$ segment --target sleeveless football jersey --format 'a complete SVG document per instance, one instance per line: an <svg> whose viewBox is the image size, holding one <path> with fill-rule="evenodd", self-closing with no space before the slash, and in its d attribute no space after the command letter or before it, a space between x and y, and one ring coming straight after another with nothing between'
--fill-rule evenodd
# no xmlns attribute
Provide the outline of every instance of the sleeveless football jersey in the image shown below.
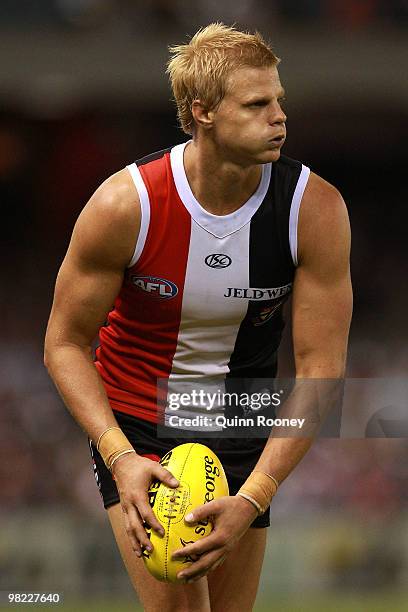
<svg viewBox="0 0 408 612"><path fill-rule="evenodd" d="M197 389L205 380L219 388L231 377L275 377L277 365L277 352L284 324L282 309L291 292L297 258L297 224L299 208L310 170L299 162L283 156L275 163L263 164L261 181L256 191L243 206L231 214L221 216L208 213L194 197L186 176L183 162L185 143L141 159L128 167L141 202L141 227L134 254L125 275L123 285L105 326L101 328L95 364L101 376L113 409L153 422L161 420L163 416L158 409L158 380L166 393L183 391L189 384Z"/></svg>

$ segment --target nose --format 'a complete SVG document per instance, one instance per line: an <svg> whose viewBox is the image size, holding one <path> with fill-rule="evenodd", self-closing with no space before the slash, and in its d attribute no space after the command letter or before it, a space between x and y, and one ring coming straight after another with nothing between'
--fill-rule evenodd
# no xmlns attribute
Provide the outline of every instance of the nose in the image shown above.
<svg viewBox="0 0 408 612"><path fill-rule="evenodd" d="M278 101L276 101L271 108L270 114L269 121L271 125L280 125L285 123L287 119L287 117Z"/></svg>

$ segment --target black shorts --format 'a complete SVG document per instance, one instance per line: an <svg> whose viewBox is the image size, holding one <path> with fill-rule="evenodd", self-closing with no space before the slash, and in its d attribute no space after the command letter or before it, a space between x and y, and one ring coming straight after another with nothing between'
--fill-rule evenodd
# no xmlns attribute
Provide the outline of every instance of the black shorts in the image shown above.
<svg viewBox="0 0 408 612"><path fill-rule="evenodd" d="M217 455L222 463L228 480L230 495L236 494L254 468L266 443L266 438L258 439L222 438L215 437L211 438L199 438L198 441L212 449ZM157 460L174 447L187 441L180 431L181 437L163 438L157 438L157 425L120 412L114 411L115 416L121 428L138 454ZM105 508L109 507L119 502L119 496L115 482L95 446L90 442L91 453L94 465L94 474ZM256 528L262 528L270 526L270 507L263 514L257 517L250 526Z"/></svg>

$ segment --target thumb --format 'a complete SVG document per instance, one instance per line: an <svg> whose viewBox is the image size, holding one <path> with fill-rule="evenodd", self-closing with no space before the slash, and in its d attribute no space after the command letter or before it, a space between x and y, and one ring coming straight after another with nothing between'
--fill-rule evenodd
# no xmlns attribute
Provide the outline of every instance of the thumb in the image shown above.
<svg viewBox="0 0 408 612"><path fill-rule="evenodd" d="M158 464L155 467L154 473L157 478L166 485L172 488L176 488L179 484L179 481L172 475L170 471L169 471Z"/></svg>
<svg viewBox="0 0 408 612"><path fill-rule="evenodd" d="M204 504L195 508L195 509L185 516L185 521L189 523L194 523L204 519L212 515L215 515L219 513L220 509L219 505L216 499L212 501Z"/></svg>

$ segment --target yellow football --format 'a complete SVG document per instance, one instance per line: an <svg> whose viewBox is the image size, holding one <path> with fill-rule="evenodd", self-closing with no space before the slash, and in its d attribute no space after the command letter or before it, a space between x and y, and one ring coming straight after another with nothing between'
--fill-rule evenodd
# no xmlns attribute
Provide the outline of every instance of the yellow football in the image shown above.
<svg viewBox="0 0 408 612"><path fill-rule="evenodd" d="M165 530L165 534L162 538L147 526L146 530L154 548L153 552L143 551L143 558L146 566L150 573L159 580L166 582L177 582L177 574L195 560L188 556L173 561L171 557L174 551L206 536L212 531L213 526L210 520L206 519L196 524L190 525L185 522L184 517L196 507L220 497L229 495L228 484L222 464L214 452L204 445L197 443L185 443L174 448L161 458L160 464L171 472L179 480L179 485L177 489L170 488L158 481L153 482L148 492L150 504L157 518Z"/></svg>

